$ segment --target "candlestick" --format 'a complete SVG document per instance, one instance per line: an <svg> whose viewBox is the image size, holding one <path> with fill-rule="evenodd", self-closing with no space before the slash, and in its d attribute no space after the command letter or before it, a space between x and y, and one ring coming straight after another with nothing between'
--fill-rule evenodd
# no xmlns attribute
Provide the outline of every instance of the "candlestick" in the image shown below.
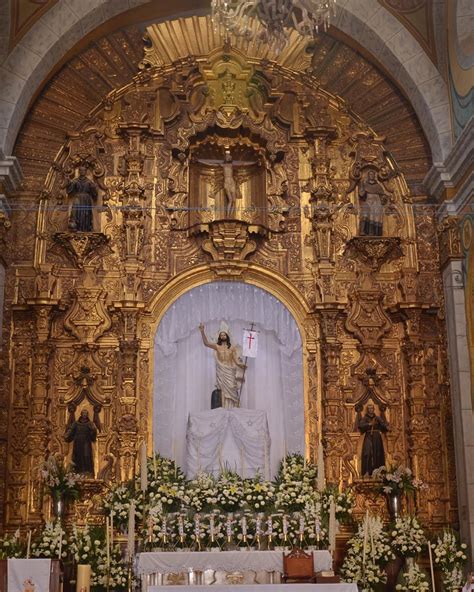
<svg viewBox="0 0 474 592"><path fill-rule="evenodd" d="M108 587L110 576L110 528L109 519L110 518L106 517L106 563L107 581L107 585Z"/></svg>
<svg viewBox="0 0 474 592"><path fill-rule="evenodd" d="M335 503L333 498L331 498L329 516L329 547L331 552L334 553L336 549L336 508Z"/></svg>
<svg viewBox="0 0 474 592"><path fill-rule="evenodd" d="M76 592L90 592L91 570L91 565L83 565L79 564L77 567L76 588Z"/></svg>
<svg viewBox="0 0 474 592"><path fill-rule="evenodd" d="M113 512L111 512L110 517L110 541L111 551L113 555L114 534L113 529Z"/></svg>
<svg viewBox="0 0 474 592"><path fill-rule="evenodd" d="M367 508L365 519L363 525L364 523L364 529L363 550L363 573L365 573L366 551L368 535L368 530L369 512Z"/></svg>
<svg viewBox="0 0 474 592"><path fill-rule="evenodd" d="M148 486L147 463L147 451L146 442L142 441L140 448L140 481L141 489L144 493L147 490Z"/></svg>
<svg viewBox="0 0 474 592"><path fill-rule="evenodd" d="M27 547L26 558L28 559L30 558L31 540L31 530L28 530L27 537Z"/></svg>
<svg viewBox="0 0 474 592"><path fill-rule="evenodd" d="M183 516L180 514L178 518L178 532L180 539L180 543L183 544L184 542L184 525Z"/></svg>
<svg viewBox="0 0 474 592"><path fill-rule="evenodd" d="M325 477L324 454L322 442L320 439L318 446L318 451L317 470L318 468L317 477L317 491L323 491L325 487L326 481Z"/></svg>
<svg viewBox="0 0 474 592"><path fill-rule="evenodd" d="M59 532L59 540L58 555L58 559L61 559L62 551L62 528L60 525Z"/></svg>
<svg viewBox="0 0 474 592"><path fill-rule="evenodd" d="M132 562L135 550L135 502L133 499L130 503L129 511L128 530L127 548L128 556L128 562Z"/></svg>
<svg viewBox="0 0 474 592"><path fill-rule="evenodd" d="M430 565L431 578L432 586L432 592L436 592L435 582L434 567L432 555L431 544L428 540L428 549Z"/></svg>

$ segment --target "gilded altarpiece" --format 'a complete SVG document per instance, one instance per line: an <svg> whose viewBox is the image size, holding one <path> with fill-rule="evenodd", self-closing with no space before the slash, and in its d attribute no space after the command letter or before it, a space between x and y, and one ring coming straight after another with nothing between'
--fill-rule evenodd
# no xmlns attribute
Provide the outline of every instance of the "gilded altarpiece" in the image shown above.
<svg viewBox="0 0 474 592"><path fill-rule="evenodd" d="M190 57L173 64L156 66L148 57L131 84L107 96L68 139L52 164L39 203L29 266L16 266L13 248L8 268L6 329L9 349L1 383L3 447L7 454L5 522L8 527L39 523L48 512L34 469L50 452L71 455L71 446L64 441L65 428L84 407L100 426L94 450L95 478L86 482L87 497L76 508L79 519L94 517L93 498L109 482L130 478L137 465L137 449L144 437L151 444L153 336L163 313L177 297L194 286L219 279L249 282L268 290L286 305L299 325L303 343L307 456L316 462L318 441L324 445L327 481L353 487L357 495L356 513L361 515L368 504L381 508L384 503L361 473L362 436L357 429L357 414L371 404L384 413L390 427L384 441L388 461L408 465L430 487L416 499L421 520L434 526L457 521L456 500L443 306L434 214L428 207L415 210L404 177L382 138L350 112L344 101L325 92L311 75L292 72L273 62L250 58L227 46L206 56ZM72 205L69 187L81 170L98 191L90 231L70 227ZM376 183L384 204L380 235L361 234L363 190L368 182ZM22 250L21 233L12 236L14 248Z"/></svg>

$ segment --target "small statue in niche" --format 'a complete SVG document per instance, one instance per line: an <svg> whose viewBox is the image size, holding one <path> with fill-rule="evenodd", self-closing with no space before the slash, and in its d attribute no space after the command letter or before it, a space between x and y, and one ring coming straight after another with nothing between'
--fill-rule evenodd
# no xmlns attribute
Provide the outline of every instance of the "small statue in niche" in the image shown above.
<svg viewBox="0 0 474 592"><path fill-rule="evenodd" d="M370 169L367 174L366 178L360 181L359 186L360 214L360 234L368 236L382 236L383 232L383 214L384 206L387 202L387 193L384 187L377 179L375 171Z"/></svg>
<svg viewBox="0 0 474 592"><path fill-rule="evenodd" d="M85 232L93 232L93 209L94 203L97 199L98 195L97 185L86 176L88 169L84 166L80 166L78 176L66 184L66 191L68 195L72 196L73 200L69 221L69 228L76 231Z"/></svg>
<svg viewBox="0 0 474 592"><path fill-rule="evenodd" d="M219 165L222 169L222 178L216 185L213 192L216 193L223 188L225 199L225 209L224 214L226 219L232 218L235 214L235 208L236 200L240 199L239 180L236 178L237 174L236 168L244 166L258 165L257 161L234 161L229 150L226 150L223 161L207 159L197 159L197 162L208 165Z"/></svg>
<svg viewBox="0 0 474 592"><path fill-rule="evenodd" d="M389 426L385 416L385 406L380 406L381 416L375 415L375 407L371 402L367 406L367 410L364 416L361 415L362 409L362 405L356 405L357 416L356 421L356 426L359 431L364 434L364 439L362 448L361 465L361 476L367 475L371 476L374 470L385 465L385 454L382 433L387 433Z"/></svg>
<svg viewBox="0 0 474 592"><path fill-rule="evenodd" d="M83 409L78 420L75 420L66 427L65 438L65 442L73 442L73 447L72 460L76 472L89 474L94 476L94 469L92 443L95 442L97 435L97 426L90 420L88 410Z"/></svg>

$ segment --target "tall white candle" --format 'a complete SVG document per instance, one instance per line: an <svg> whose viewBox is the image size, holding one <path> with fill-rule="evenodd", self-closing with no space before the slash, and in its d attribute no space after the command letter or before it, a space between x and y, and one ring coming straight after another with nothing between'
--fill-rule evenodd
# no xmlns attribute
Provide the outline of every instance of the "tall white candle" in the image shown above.
<svg viewBox="0 0 474 592"><path fill-rule="evenodd" d="M366 554L367 543L368 535L368 529L369 513L367 509L365 518L363 523L364 527L363 551L363 574L365 570Z"/></svg>
<svg viewBox="0 0 474 592"><path fill-rule="evenodd" d="M114 535L113 530L113 513L111 513L110 518L110 540L111 552L113 556Z"/></svg>
<svg viewBox="0 0 474 592"><path fill-rule="evenodd" d="M60 527L59 532L59 538L58 555L58 559L61 559L62 553L62 527Z"/></svg>
<svg viewBox="0 0 474 592"><path fill-rule="evenodd" d="M434 567L432 555L431 544L428 540L428 551L429 555L430 567L432 586L432 592L436 592L435 582Z"/></svg>
<svg viewBox="0 0 474 592"><path fill-rule="evenodd" d="M333 499L331 499L329 513L329 548L332 554L336 549L336 510L335 503Z"/></svg>
<svg viewBox="0 0 474 592"><path fill-rule="evenodd" d="M128 538L127 542L128 560L132 561L134 555L135 547L135 502L133 499L130 504L129 512L128 529Z"/></svg>
<svg viewBox="0 0 474 592"><path fill-rule="evenodd" d="M147 463L147 452L146 441L142 441L140 448L140 481L141 489L144 493L147 490L148 486Z"/></svg>
<svg viewBox="0 0 474 592"><path fill-rule="evenodd" d="M28 530L27 537L27 547L26 558L28 559L30 558L31 542L31 530Z"/></svg>
<svg viewBox="0 0 474 592"><path fill-rule="evenodd" d="M91 570L91 565L83 565L79 564L77 567L76 588L76 592L90 592Z"/></svg>
<svg viewBox="0 0 474 592"><path fill-rule="evenodd" d="M326 484L325 472L324 459L324 454L322 442L320 439L318 446L318 453L317 470L318 468L317 477L317 490L322 492L325 488Z"/></svg>
<svg viewBox="0 0 474 592"><path fill-rule="evenodd" d="M107 515L106 520L106 562L107 580L107 584L109 583L110 567L110 527L109 518Z"/></svg>

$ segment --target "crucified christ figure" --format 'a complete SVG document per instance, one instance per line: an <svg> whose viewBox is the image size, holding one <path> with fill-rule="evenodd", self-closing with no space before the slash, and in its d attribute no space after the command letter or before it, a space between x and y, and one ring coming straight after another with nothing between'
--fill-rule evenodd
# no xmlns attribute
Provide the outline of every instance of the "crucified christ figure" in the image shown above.
<svg viewBox="0 0 474 592"><path fill-rule="evenodd" d="M224 190L225 202L225 218L231 218L235 211L235 206L236 200L240 198L239 184L235 177L236 167L248 166L257 164L257 161L234 161L229 150L226 150L223 161L207 159L198 159L198 162L208 165L219 165L222 169L223 177L221 185L217 187L217 191L222 188Z"/></svg>

